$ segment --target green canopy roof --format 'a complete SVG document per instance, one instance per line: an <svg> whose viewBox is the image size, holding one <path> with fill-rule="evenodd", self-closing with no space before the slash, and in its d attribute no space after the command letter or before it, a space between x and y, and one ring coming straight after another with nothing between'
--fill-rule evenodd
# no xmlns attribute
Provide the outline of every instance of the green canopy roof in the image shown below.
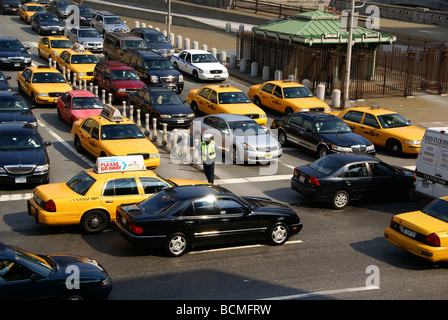
<svg viewBox="0 0 448 320"><path fill-rule="evenodd" d="M259 26L253 27L252 31L256 34L293 42L298 42L310 45L317 44L336 44L347 43L348 35L348 31L341 31L339 16L318 10L308 12L298 13L294 18L273 21ZM385 34L369 29L361 27L357 27L353 34L354 43L391 43L395 41L396 37L390 34Z"/></svg>

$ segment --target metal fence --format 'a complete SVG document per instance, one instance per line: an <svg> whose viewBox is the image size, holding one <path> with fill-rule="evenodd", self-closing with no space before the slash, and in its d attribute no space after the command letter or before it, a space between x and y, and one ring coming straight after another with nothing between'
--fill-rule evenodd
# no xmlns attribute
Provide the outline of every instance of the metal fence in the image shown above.
<svg viewBox="0 0 448 320"><path fill-rule="evenodd" d="M381 45L373 51L357 45L353 49L350 77L349 98L354 99L369 98L383 96L407 96L420 93L446 94L448 90L448 47L443 45L426 43L420 47L400 45ZM339 89L344 92L345 79L346 45L337 45L330 47L310 47L257 35L247 31L239 34L240 59L245 59L248 63L257 62L259 68L258 73L262 74L264 66L269 66L270 78L273 78L276 70L281 70L284 78L292 76L299 82L308 79L311 90L316 91L318 84L324 84L329 96L333 89Z"/></svg>
<svg viewBox="0 0 448 320"><path fill-rule="evenodd" d="M229 6L233 9L237 9L235 8L250 10L256 13L261 12L266 13L270 13L278 16L279 17L293 16L300 12L305 12L317 9L315 8L309 8L301 6L291 6L275 3L265 1L255 0L231 0L231 6Z"/></svg>

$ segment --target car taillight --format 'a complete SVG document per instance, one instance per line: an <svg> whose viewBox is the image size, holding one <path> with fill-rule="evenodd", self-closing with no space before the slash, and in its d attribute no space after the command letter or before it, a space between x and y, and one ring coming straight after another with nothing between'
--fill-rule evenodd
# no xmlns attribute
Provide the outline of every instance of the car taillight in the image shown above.
<svg viewBox="0 0 448 320"><path fill-rule="evenodd" d="M143 233L143 229L142 228L135 225L131 223L130 224L130 230L135 233L140 234L138 233Z"/></svg>
<svg viewBox="0 0 448 320"><path fill-rule="evenodd" d="M318 179L312 176L310 176L308 180L308 181L311 185L318 186L321 184L319 183Z"/></svg>
<svg viewBox="0 0 448 320"><path fill-rule="evenodd" d="M294 173L293 173L296 178L298 176L298 172L297 168L294 168Z"/></svg>
<svg viewBox="0 0 448 320"><path fill-rule="evenodd" d="M52 212L56 212L56 208L55 204L53 200L50 200L46 202L44 207L45 207L46 210Z"/></svg>
<svg viewBox="0 0 448 320"><path fill-rule="evenodd" d="M433 233L426 237L425 241L428 245L435 246L440 246L440 239L437 234Z"/></svg>

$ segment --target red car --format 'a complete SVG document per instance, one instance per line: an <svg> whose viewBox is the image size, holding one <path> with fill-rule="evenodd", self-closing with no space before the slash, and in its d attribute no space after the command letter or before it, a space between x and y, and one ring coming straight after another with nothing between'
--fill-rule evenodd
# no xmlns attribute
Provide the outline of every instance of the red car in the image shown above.
<svg viewBox="0 0 448 320"><path fill-rule="evenodd" d="M113 102L115 103L126 100L128 96L139 89L146 87L145 83L140 78L135 69L119 61L105 61L97 64L94 70L94 84L97 84L100 90L104 90L108 93L112 93L113 97Z"/></svg>
<svg viewBox="0 0 448 320"><path fill-rule="evenodd" d="M57 103L57 109L58 119L66 121L71 126L76 120L83 119L89 116L94 115L100 115L103 108L103 105L100 99L93 93L87 90L73 90L65 93L58 98Z"/></svg>

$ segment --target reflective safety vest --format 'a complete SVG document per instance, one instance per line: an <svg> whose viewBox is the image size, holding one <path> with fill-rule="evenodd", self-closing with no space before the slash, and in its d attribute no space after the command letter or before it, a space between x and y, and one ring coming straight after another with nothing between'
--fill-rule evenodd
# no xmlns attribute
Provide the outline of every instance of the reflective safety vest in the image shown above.
<svg viewBox="0 0 448 320"><path fill-rule="evenodd" d="M208 159L213 159L216 157L215 148L215 142L216 141L212 140L207 144L206 142L201 142L201 149L202 157L203 161L206 161Z"/></svg>

